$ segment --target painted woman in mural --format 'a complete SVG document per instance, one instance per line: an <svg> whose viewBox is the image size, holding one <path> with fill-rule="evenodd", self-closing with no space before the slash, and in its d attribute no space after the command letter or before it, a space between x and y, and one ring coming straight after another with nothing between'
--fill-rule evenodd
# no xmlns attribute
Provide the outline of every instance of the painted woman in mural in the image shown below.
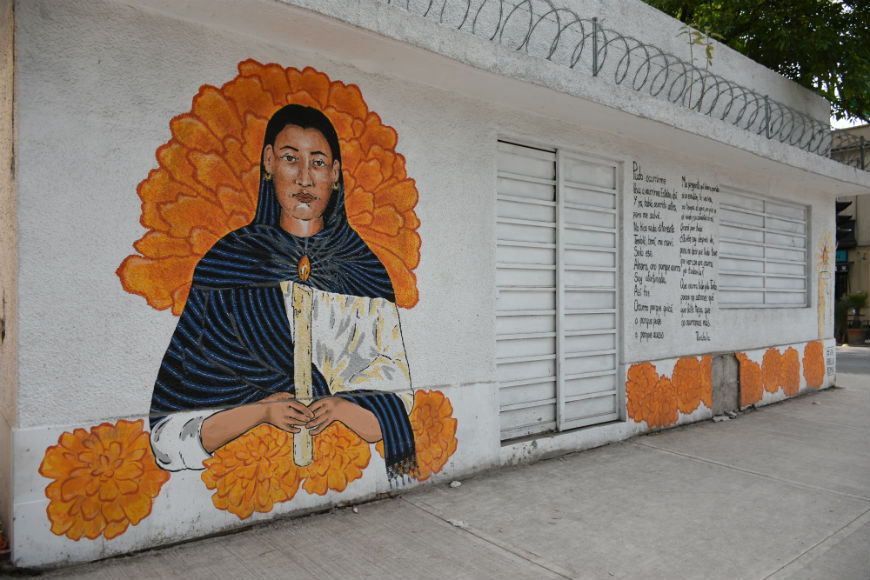
<svg viewBox="0 0 870 580"><path fill-rule="evenodd" d="M299 69L249 60L238 63L239 74L221 86L201 85L188 111L170 120L171 138L155 150L158 164L137 187L142 211L139 222L146 230L116 271L125 291L144 297L150 307L180 316L153 388L149 430L144 419L108 422L66 430L46 451L38 472L46 479L47 515L51 533L76 541L117 538L151 515L163 488L173 489L183 497L208 490L213 506L243 520L257 513L268 513L300 492L321 496L342 492L362 476L375 454L383 456L390 484L411 477L422 483L442 470L458 448L457 425L450 400L440 390L412 389L396 307L413 308L419 300L415 270L421 258L416 186L396 148L399 134L369 109L358 86L337 81L312 68ZM199 477L170 477L171 471L198 470Z"/></svg>
<svg viewBox="0 0 870 580"><path fill-rule="evenodd" d="M251 223L222 237L197 263L188 299L158 373L151 404L152 447L159 465L167 470L202 469L204 461L219 448L260 424L269 424L304 440L306 432L315 437L337 420L369 443L382 441L388 474L392 478L413 474L416 468L414 436L409 419L413 398L392 283L382 263L347 222L340 144L332 123L319 109L289 104L273 114L266 128L261 157L257 211Z"/></svg>

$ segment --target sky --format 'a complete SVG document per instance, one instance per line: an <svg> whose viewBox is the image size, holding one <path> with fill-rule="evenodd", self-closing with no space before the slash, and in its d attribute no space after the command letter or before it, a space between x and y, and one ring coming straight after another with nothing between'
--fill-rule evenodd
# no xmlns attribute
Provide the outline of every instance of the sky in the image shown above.
<svg viewBox="0 0 870 580"><path fill-rule="evenodd" d="M844 119L842 120L837 120L832 117L831 120L831 127L834 129L839 129L851 127L864 124L867 122L860 120L849 121Z"/></svg>

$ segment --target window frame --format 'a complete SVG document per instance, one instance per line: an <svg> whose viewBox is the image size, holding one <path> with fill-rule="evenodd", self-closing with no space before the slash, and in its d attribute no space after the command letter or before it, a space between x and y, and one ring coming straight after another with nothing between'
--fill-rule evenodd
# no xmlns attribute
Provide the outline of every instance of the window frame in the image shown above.
<svg viewBox="0 0 870 580"><path fill-rule="evenodd" d="M811 206L730 188L721 187L718 214L718 301L720 309L753 309L806 308L810 306L810 281L809 248L811 237ZM761 301L745 301L729 300L729 295L760 295ZM741 231L762 239L750 240L728 235L729 230ZM723 267L723 260L761 268L738 269ZM800 296L802 300L794 302L775 300L777 296ZM788 288L789 280L802 282L802 288ZM737 215L747 215L746 221L741 222L728 218ZM802 245L775 242L790 239L802 241ZM761 224L752 224L753 219L761 220ZM760 249L761 256L751 255ZM743 201L736 204L728 201ZM739 280L745 283L734 284Z"/></svg>

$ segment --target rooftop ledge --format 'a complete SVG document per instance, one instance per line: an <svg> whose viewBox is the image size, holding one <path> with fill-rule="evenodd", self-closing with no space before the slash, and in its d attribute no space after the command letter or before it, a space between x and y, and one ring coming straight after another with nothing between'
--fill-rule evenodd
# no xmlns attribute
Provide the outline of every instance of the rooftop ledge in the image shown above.
<svg viewBox="0 0 870 580"><path fill-rule="evenodd" d="M712 66L705 70L703 57L696 54L692 65L687 39L680 35L681 23L638 0L372 0L190 0L181 7L171 0L119 0L129 4L252 35L268 41L308 45L314 54L354 54L345 61L367 72L400 76L430 85L570 119L583 114L583 121L592 131L625 126L625 112L633 116L632 136L678 138L698 154L722 155L722 144L729 146L725 161L762 165L764 159L801 169L818 178L836 180L857 194L870 191L870 173L830 158L832 151L855 145L853 135L833 137L829 122L830 106L825 99L715 41ZM202 3L208 10L195 9Z"/></svg>
<svg viewBox="0 0 870 580"><path fill-rule="evenodd" d="M705 136L769 158L856 183L870 184L870 173L838 166L846 163L867 168L870 162L856 163L857 156L832 162L821 160L844 148L863 148L865 143L853 134L831 132L829 102L714 40L713 65L708 69L689 61L688 44L680 34L681 23L637 0L623 0L619 3L585 0L279 0L284 3L299 6L498 75L533 83ZM796 154L795 149L810 153L812 157Z"/></svg>

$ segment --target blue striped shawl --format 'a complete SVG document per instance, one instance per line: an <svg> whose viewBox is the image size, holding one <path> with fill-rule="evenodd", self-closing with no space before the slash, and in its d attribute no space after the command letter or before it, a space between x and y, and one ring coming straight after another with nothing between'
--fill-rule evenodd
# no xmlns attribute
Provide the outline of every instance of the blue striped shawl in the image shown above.
<svg viewBox="0 0 870 580"><path fill-rule="evenodd" d="M280 284L283 280L299 283L298 259L307 254L312 268L306 284L323 291L395 301L392 285L386 269L347 222L342 189L334 194L336 200L322 231L309 238L296 238L279 227L280 210L270 181L261 179L257 213L252 223L226 235L205 254L196 267L190 293L158 373L152 397L151 428L172 412L219 407L223 408L252 403L278 392L294 393L294 368L293 341ZM388 476L392 479L413 474L416 468L413 432L403 403L394 393L358 390L339 394L375 414L382 430ZM332 396L321 372L312 364L314 397Z"/></svg>

